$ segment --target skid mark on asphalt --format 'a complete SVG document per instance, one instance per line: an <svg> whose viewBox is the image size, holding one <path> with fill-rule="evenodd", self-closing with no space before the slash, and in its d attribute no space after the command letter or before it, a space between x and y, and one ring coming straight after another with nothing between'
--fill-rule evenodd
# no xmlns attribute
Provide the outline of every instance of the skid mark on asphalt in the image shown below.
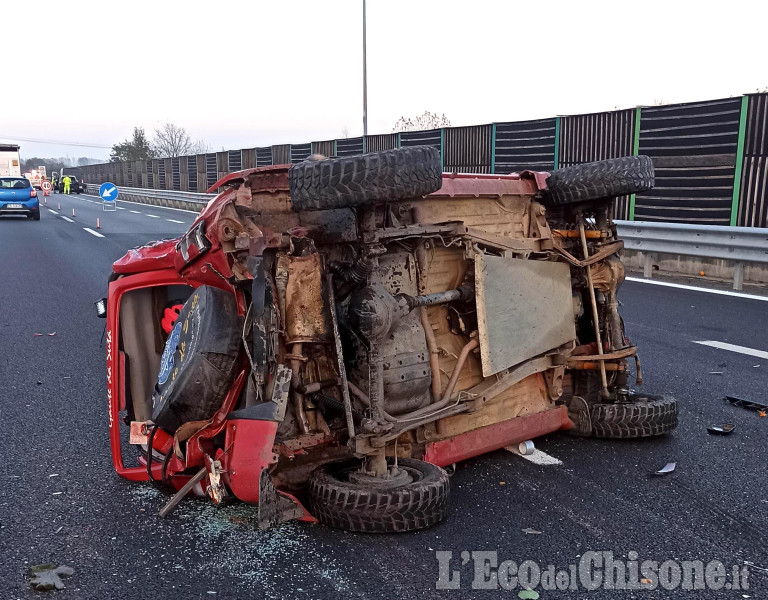
<svg viewBox="0 0 768 600"><path fill-rule="evenodd" d="M692 341L694 343L728 351L739 353L764 359L768 359L768 352L742 346L716 341Z"/></svg>

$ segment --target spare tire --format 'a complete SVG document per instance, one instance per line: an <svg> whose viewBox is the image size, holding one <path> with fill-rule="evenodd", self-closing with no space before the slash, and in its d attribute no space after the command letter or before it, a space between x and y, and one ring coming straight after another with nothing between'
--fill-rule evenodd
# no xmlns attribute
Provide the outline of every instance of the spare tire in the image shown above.
<svg viewBox="0 0 768 600"><path fill-rule="evenodd" d="M661 435L671 432L677 425L678 419L676 399L666 396L632 395L627 402L608 404L597 403L591 406L591 419L594 436L604 438L637 438Z"/></svg>
<svg viewBox="0 0 768 600"><path fill-rule="evenodd" d="M291 167L289 173L291 199L294 210L321 210L362 206L378 202L399 200L423 196L439 190L442 185L442 168L439 150L430 146L415 146L340 158L310 159Z"/></svg>
<svg viewBox="0 0 768 600"><path fill-rule="evenodd" d="M606 199L624 195L644 192L653 188L655 181L654 168L651 158L647 156L628 156L618 158L576 165L557 170L547 179L547 190L544 196L544 203L550 206L558 206L581 203L593 200Z"/></svg>
<svg viewBox="0 0 768 600"><path fill-rule="evenodd" d="M200 286L186 301L166 342L153 398L153 422L169 433L173 433L185 422L210 419L219 407L234 381L241 342L242 324L234 295L210 286Z"/></svg>
<svg viewBox="0 0 768 600"><path fill-rule="evenodd" d="M429 527L445 519L449 509L450 484L448 475L442 468L422 460L398 458L398 468L408 475L406 482L399 482L388 485L383 481L371 477L371 483L366 484L351 477L359 468L359 461L345 461L326 464L312 472L309 479L309 495L312 514L323 524L351 532L384 533L409 531ZM392 466L393 460L388 458L388 463Z"/></svg>

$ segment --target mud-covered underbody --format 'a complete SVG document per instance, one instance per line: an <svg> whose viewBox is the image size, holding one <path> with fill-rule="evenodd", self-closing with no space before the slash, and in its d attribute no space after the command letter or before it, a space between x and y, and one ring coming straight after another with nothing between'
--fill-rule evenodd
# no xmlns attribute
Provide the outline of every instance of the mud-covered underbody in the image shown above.
<svg viewBox="0 0 768 600"><path fill-rule="evenodd" d="M350 530L400 530L426 526L445 516L448 484L442 466L560 429L598 435L595 407L631 406L628 360L637 360L636 348L627 339L618 310L617 291L625 275L618 254L623 247L609 218L610 201L544 208L541 190L546 174L501 177L444 175L430 195L407 195L407 184L392 198L319 201L315 185L328 163L289 174L287 169L252 170L228 177L231 188L207 209L189 233L158 259L169 267L142 270L118 265L110 293L108 366L119 374L120 386L110 381L110 418L124 408L136 442L157 450L157 460L146 452L146 473L175 487L196 485L217 503L230 496L258 504L264 526L289 518L313 518ZM112 424L113 457L121 474L139 480L144 474L122 465L119 433ZM178 313L163 330L153 315L169 305ZM360 507L362 489L366 502L385 503L396 517ZM355 502L329 507L347 493ZM414 501L430 514L415 514Z"/></svg>

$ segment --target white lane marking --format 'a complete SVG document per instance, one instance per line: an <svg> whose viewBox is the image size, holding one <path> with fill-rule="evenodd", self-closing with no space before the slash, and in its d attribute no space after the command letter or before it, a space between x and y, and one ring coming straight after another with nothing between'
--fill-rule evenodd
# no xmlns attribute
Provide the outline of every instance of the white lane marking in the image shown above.
<svg viewBox="0 0 768 600"><path fill-rule="evenodd" d="M149 214L145 215L151 218L161 218L161 217L157 215L156 215Z"/></svg>
<svg viewBox="0 0 768 600"><path fill-rule="evenodd" d="M119 210L127 210L124 207L116 206L116 209Z"/></svg>
<svg viewBox="0 0 768 600"><path fill-rule="evenodd" d="M694 343L728 351L735 352L764 359L768 359L768 352L737 345L715 341L694 341Z"/></svg>
<svg viewBox="0 0 768 600"><path fill-rule="evenodd" d="M184 224L184 222L182 221L171 219L165 219L169 222L180 224Z"/></svg>
<svg viewBox="0 0 768 600"><path fill-rule="evenodd" d="M172 207L160 206L154 205L150 205L146 203L137 202L125 200L117 200L114 202L121 203L126 203L143 206L151 206L155 209L164 210L168 210L184 212L199 215L200 211L193 210L183 209ZM101 199L97 196L89 195L92 197ZM205 207L201 205L201 210Z"/></svg>
<svg viewBox="0 0 768 600"><path fill-rule="evenodd" d="M65 216L61 215L60 215L62 219L63 219L68 222L73 223L75 221Z"/></svg>
<svg viewBox="0 0 768 600"><path fill-rule="evenodd" d="M100 238L104 238L105 236L91 229L86 227L87 228L82 228L86 231L95 236Z"/></svg>
<svg viewBox="0 0 768 600"><path fill-rule="evenodd" d="M54 210L50 209L48 209L50 213L55 214L53 215L58 215L58 212Z"/></svg>
<svg viewBox="0 0 768 600"><path fill-rule="evenodd" d="M141 214L141 212L140 211L130 210L128 211L135 214Z"/></svg>
<svg viewBox="0 0 768 600"><path fill-rule="evenodd" d="M524 455L520 454L517 447L510 446L505 448L506 450L531 462L535 464L550 466L563 465L562 461L537 449L536 448L532 454Z"/></svg>
<svg viewBox="0 0 768 600"><path fill-rule="evenodd" d="M761 296L741 293L723 290L712 289L673 283L669 282L630 277L626 277L626 281L636 282L675 288L715 294L754 300L768 301L768 296Z"/></svg>

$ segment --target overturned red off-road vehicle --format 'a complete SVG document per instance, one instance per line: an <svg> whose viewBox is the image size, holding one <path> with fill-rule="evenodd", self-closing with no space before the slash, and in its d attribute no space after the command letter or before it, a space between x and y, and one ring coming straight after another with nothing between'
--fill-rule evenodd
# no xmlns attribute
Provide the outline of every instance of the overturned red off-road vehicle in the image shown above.
<svg viewBox="0 0 768 600"><path fill-rule="evenodd" d="M677 423L676 403L671 398L642 396L629 392L629 360L638 358L623 329L616 294L625 272L617 255L622 246L610 218L612 197L650 189L654 170L647 157L629 157L563 169L554 174L525 172L506 176L443 174L435 148L412 147L346 158L315 157L301 164L251 169L228 175L213 187L226 190L209 203L184 237L133 249L114 264L107 305L107 368L112 456L117 473L132 480L154 480L175 493L161 515L192 491L220 503L232 497L258 505L259 524L264 527L289 519L315 520L347 530L378 532L411 530L435 524L448 514L449 480L443 466L561 429L603 437L635 437L668 433ZM129 428L137 457L123 459Z"/></svg>

